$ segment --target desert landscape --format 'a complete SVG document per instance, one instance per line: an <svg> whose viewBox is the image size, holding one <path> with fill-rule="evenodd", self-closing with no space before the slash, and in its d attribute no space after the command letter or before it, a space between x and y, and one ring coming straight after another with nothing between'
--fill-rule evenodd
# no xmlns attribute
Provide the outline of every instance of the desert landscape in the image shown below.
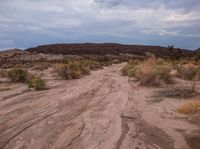
<svg viewBox="0 0 200 149"><path fill-rule="evenodd" d="M40 46L23 50L15 49L0 52L0 148L5 149L111 149L200 149L200 102L199 98L200 82L200 73L199 50L193 51L181 49L177 49L172 46L167 47L149 46L141 46L114 44L57 44Z"/></svg>

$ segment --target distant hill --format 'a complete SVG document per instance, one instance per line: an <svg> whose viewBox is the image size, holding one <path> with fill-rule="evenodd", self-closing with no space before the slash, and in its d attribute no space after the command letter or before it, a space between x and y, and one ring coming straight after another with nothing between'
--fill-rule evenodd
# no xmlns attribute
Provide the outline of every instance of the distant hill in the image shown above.
<svg viewBox="0 0 200 149"><path fill-rule="evenodd" d="M8 49L10 50L0 51L0 58L9 58L17 56L15 55L20 55L28 52L20 49Z"/></svg>
<svg viewBox="0 0 200 149"><path fill-rule="evenodd" d="M110 43L104 43L100 44L94 43L84 43L80 44L58 44L44 45L32 48L31 48L24 50L33 53L55 54L74 55L103 55L110 54L114 55L125 54L132 54L142 56L147 54L148 53L153 54L160 57L166 57L168 54L168 48L164 47L156 46L133 45L126 45ZM183 56L190 56L194 53L192 51L183 49L180 49L181 53L182 51Z"/></svg>

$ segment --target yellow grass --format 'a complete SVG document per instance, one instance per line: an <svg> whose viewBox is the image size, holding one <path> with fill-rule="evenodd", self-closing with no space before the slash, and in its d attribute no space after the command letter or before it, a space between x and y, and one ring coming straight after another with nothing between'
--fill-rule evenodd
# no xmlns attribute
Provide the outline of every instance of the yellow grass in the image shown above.
<svg viewBox="0 0 200 149"><path fill-rule="evenodd" d="M191 101L187 102L180 106L180 107L177 111L182 114L194 114L198 112L200 112L200 101Z"/></svg>

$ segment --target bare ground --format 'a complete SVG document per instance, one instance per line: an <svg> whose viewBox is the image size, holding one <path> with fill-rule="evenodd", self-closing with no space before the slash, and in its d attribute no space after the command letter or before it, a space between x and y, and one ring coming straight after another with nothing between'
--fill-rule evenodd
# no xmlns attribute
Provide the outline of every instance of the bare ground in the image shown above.
<svg viewBox="0 0 200 149"><path fill-rule="evenodd" d="M137 83L133 83L126 77L121 76L120 70L125 64L117 64L92 73L91 75L78 80L64 81L51 79L49 82L49 90L39 92L33 91L29 91L22 84L8 85L0 83L0 149L23 149L21 148L35 149L124 149L200 149L200 129L198 121L199 116L193 119L177 113L176 110L183 101L179 98L158 97L154 96L155 92L161 90L157 88L149 88L139 87Z"/></svg>

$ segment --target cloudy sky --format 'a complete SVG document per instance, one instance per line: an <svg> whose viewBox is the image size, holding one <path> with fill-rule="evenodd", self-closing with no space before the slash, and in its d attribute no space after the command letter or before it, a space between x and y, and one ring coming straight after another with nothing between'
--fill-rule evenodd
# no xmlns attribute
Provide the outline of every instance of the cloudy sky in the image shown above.
<svg viewBox="0 0 200 149"><path fill-rule="evenodd" d="M0 0L0 49L14 48L26 48L43 44L58 43L91 42L114 42L128 44L162 45L161 46L173 45L176 47L190 49L194 50L200 47L200 0Z"/></svg>

